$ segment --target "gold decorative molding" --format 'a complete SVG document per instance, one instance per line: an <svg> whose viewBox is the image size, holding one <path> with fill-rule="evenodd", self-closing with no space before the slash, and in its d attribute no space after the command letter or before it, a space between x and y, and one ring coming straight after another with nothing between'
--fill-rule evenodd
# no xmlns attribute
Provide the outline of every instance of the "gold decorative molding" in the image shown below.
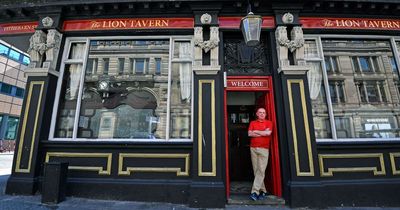
<svg viewBox="0 0 400 210"><path fill-rule="evenodd" d="M41 103L44 85L45 81L32 81L31 83L30 81L29 92L28 90L26 105L24 113L24 117L21 130L20 140L18 146L18 150L16 163L15 172L20 173L30 173L31 166L34 147L36 139L37 126L41 105ZM40 90L37 104L35 104L37 108L36 109L36 113L31 113L36 115L35 116L35 117L33 129L33 133L31 137L31 147L28 149L30 150L29 155L28 164L27 168L21 168L21 163L22 153L25 135L26 131L28 116L32 98L33 90L34 85L40 85Z"/></svg>
<svg viewBox="0 0 400 210"><path fill-rule="evenodd" d="M323 177L332 177L334 172L368 172L372 171L374 175L374 176L385 175L386 175L386 171L384 163L384 158L382 153L363 153L359 154L319 154L318 157L319 157L320 175ZM327 172L325 172L324 165L324 159L350 159L350 158L354 159L355 158L379 158L381 170L377 169L379 168L375 166L367 167L351 167L341 168L343 167L335 168L327 168Z"/></svg>
<svg viewBox="0 0 400 210"><path fill-rule="evenodd" d="M190 154L160 154L140 153L121 153L119 154L118 175L131 175L131 173L138 172L176 172L177 177L178 176L189 176L189 164ZM174 168L176 167L126 167L126 170L123 170L123 166L124 158L167 158L174 159L183 158L185 161L184 172L180 167Z"/></svg>
<svg viewBox="0 0 400 210"><path fill-rule="evenodd" d="M288 96L289 100L290 112L292 131L295 157L296 171L296 176L315 176L313 159L312 152L311 140L310 135L308 118L307 114L308 112L306 104L306 100L305 93L304 84L303 80L299 79L287 79ZM292 90L292 84L299 84L301 104L303 112L304 127L305 131L307 148L308 158L308 162L310 171L301 171L300 166L300 161L298 147L298 140L296 128L296 123L294 113L294 108Z"/></svg>
<svg viewBox="0 0 400 210"><path fill-rule="evenodd" d="M198 114L199 112L198 119L198 176L216 176L216 142L215 119L215 81L213 80L199 80L199 92L198 105L199 109ZM203 171L203 163L202 159L203 155L203 144L202 146L203 140L203 107L202 105L203 99L202 95L203 91L203 84L210 84L211 86L211 123L211 151L212 155L211 159L212 163L212 171L208 172Z"/></svg>
<svg viewBox="0 0 400 210"><path fill-rule="evenodd" d="M58 152L48 152L47 154L46 152L46 156L45 163L49 162L51 156L52 157L59 157L80 158L106 158L107 162L106 169L103 169L103 166L69 166L68 169L71 170L93 171L97 171L99 175L111 175L112 155L112 153L78 153Z"/></svg>
<svg viewBox="0 0 400 210"><path fill-rule="evenodd" d="M400 175L400 168L399 171L396 167L396 162L395 158L400 157L400 152L396 152L398 153L389 153L390 157L391 164L392 170L393 175Z"/></svg>

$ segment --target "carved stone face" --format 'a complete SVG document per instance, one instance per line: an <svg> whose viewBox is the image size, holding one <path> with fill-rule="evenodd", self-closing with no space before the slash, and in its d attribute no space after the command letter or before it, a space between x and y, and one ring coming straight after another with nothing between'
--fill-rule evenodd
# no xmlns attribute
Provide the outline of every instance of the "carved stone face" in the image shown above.
<svg viewBox="0 0 400 210"><path fill-rule="evenodd" d="M46 17L42 19L42 23L44 27L51 27L52 26L54 22L52 18L48 17Z"/></svg>
<svg viewBox="0 0 400 210"><path fill-rule="evenodd" d="M207 13L206 13L202 15L201 18L201 23L204 24L210 24L212 19L211 15L210 15Z"/></svg>
<svg viewBox="0 0 400 210"><path fill-rule="evenodd" d="M290 13L285 13L282 17L282 19L283 23L288 24L293 23L294 19L294 16Z"/></svg>

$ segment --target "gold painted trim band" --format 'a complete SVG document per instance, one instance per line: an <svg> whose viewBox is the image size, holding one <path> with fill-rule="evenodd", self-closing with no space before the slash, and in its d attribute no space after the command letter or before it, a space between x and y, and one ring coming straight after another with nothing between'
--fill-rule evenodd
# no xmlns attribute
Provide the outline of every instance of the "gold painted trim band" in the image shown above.
<svg viewBox="0 0 400 210"><path fill-rule="evenodd" d="M296 176L315 176L313 159L312 154L311 138L310 137L309 125L307 113L308 113L306 105L306 100L303 80L299 79L291 79L287 81L288 95L289 100L290 112L292 131L295 157L296 171ZM299 84L301 97L301 102L303 113L304 127L305 131L307 148L308 156L308 162L310 171L301 171L300 166L300 161L298 147L298 139L296 129L296 123L294 115L294 108L292 90L292 84L294 83Z"/></svg>
<svg viewBox="0 0 400 210"><path fill-rule="evenodd" d="M49 162L51 156L52 157L60 157L81 158L107 158L107 165L105 170L104 171L103 166L69 166L68 169L71 170L93 171L97 171L99 175L111 175L112 155L112 153L77 153L57 152L48 152L47 154L46 152L46 156L45 163Z"/></svg>
<svg viewBox="0 0 400 210"><path fill-rule="evenodd" d="M396 167L396 162L395 158L398 157L400 157L400 152L396 152L398 153L389 153L390 157L391 164L392 170L393 175L400 175L400 168L399 171Z"/></svg>
<svg viewBox="0 0 400 210"><path fill-rule="evenodd" d="M29 91L27 97L26 107L25 107L23 123L22 125L20 139L18 146L18 150L16 163L15 172L20 173L30 173L31 166L33 153L36 139L36 136L38 120L41 106L42 95L43 93L44 81L32 81L29 87ZM31 144L27 168L21 168L21 164L22 152L24 141L26 130L29 111L30 108L33 91L33 86L36 85L40 85L40 91L38 99L36 113L31 114L35 114L35 118L34 122L33 133L31 137Z"/></svg>
<svg viewBox="0 0 400 210"><path fill-rule="evenodd" d="M177 177L178 176L189 176L189 164L190 154L153 154L145 153L147 154L139 153L121 153L119 154L118 175L125 175L127 176L132 174L130 173L139 172L176 172ZM123 170L123 166L124 158L178 158L183 158L185 161L185 167L183 172L180 167L174 168L176 167L126 167L126 170Z"/></svg>
<svg viewBox="0 0 400 210"><path fill-rule="evenodd" d="M321 177L332 177L334 172L368 172L372 171L374 175L374 176L385 175L386 175L386 171L384 163L384 158L382 153L365 153L361 154L320 154L318 155L319 159L320 173ZM351 158L379 158L381 170L377 169L379 168L375 166L363 167L358 167L338 168L327 168L328 172L325 172L324 165L324 159L348 159Z"/></svg>
<svg viewBox="0 0 400 210"><path fill-rule="evenodd" d="M216 176L216 142L215 119L215 81L213 80L199 80L199 93L198 98L199 96L198 103L199 110L198 123L198 176ZM212 129L211 137L212 169L212 171L208 172L203 171L203 160L202 162L203 152L202 148L203 146L203 137L204 139L203 132L203 109L202 104L203 100L202 93L203 84L210 84L211 86L211 131Z"/></svg>

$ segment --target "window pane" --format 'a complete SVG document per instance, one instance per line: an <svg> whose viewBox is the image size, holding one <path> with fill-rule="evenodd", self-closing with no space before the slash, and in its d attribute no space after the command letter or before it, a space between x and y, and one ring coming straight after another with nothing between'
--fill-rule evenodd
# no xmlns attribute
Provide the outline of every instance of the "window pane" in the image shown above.
<svg viewBox="0 0 400 210"><path fill-rule="evenodd" d="M155 61L155 74L161 74L161 58L156 58Z"/></svg>
<svg viewBox="0 0 400 210"><path fill-rule="evenodd" d="M317 58L319 57L317 45L315 40L305 40L304 46L305 52L305 58Z"/></svg>
<svg viewBox="0 0 400 210"><path fill-rule="evenodd" d="M135 59L135 70L136 74L143 74L144 72L144 71L145 63L144 65L145 60L143 59Z"/></svg>
<svg viewBox="0 0 400 210"><path fill-rule="evenodd" d="M361 65L361 70L364 72L371 72L372 70L369 62L369 58L367 57L359 57L360 67Z"/></svg>
<svg viewBox="0 0 400 210"><path fill-rule="evenodd" d="M10 117L9 116L6 127L5 139L10 140L14 140L16 137L18 126L19 120L18 118Z"/></svg>
<svg viewBox="0 0 400 210"><path fill-rule="evenodd" d="M24 65L29 65L30 63L30 58L26 56L23 56L23 60L22 61Z"/></svg>
<svg viewBox="0 0 400 210"><path fill-rule="evenodd" d="M325 57L324 59L325 63L325 67L327 72L332 72L331 64L330 61L330 57Z"/></svg>
<svg viewBox="0 0 400 210"><path fill-rule="evenodd" d="M191 78L192 76L191 63L172 63L172 74L170 104L171 121L170 122L171 125L170 130L170 138L190 138L191 132L191 115L190 117L191 109Z"/></svg>
<svg viewBox="0 0 400 210"><path fill-rule="evenodd" d="M86 45L85 43L72 43L71 46L70 54L68 58L71 59L83 59L83 57L85 53L85 49Z"/></svg>
<svg viewBox="0 0 400 210"><path fill-rule="evenodd" d="M53 136L60 138L68 138L72 137L73 128L75 117L77 99L78 97L80 80L81 76L82 64L70 64L66 66L64 72L62 84L62 91L60 97L56 127L55 135Z"/></svg>
<svg viewBox="0 0 400 210"><path fill-rule="evenodd" d="M102 57L104 61L109 59L108 66L109 71L101 71L96 76L86 73L83 89L84 90L82 98L78 128L78 138L95 139L166 139L166 134L168 79L168 75L155 79L152 73L148 71L149 60L154 60L155 57L168 59L169 55L169 40L134 40L112 41L106 41L91 41L91 45L88 56L93 59ZM121 69L121 61L129 58L130 68L135 71L124 72L124 77L117 76ZM136 57L140 51L141 58ZM87 67L86 71L90 71Z"/></svg>
<svg viewBox="0 0 400 210"><path fill-rule="evenodd" d="M393 72L396 73L398 72L396 63L394 57L389 57L391 63L392 69Z"/></svg>
<svg viewBox="0 0 400 210"><path fill-rule="evenodd" d="M0 91L2 92L0 93L7 94L11 94L12 92L12 85L6 84L7 83L2 83Z"/></svg>
<svg viewBox="0 0 400 210"><path fill-rule="evenodd" d="M317 138L331 138L331 133L330 124L328 116L329 115L328 110L327 101L323 79L321 64L321 62L308 62L306 63L312 66L311 70L307 74L309 84L310 96L312 105L313 113L314 126L315 134Z"/></svg>
<svg viewBox="0 0 400 210"><path fill-rule="evenodd" d="M14 50L10 49L9 53L9 57L17 61L20 59L21 54L18 52Z"/></svg>
<svg viewBox="0 0 400 210"><path fill-rule="evenodd" d="M356 57L351 57L352 62L352 66L355 72L360 72L360 68L358 62L358 58Z"/></svg>
<svg viewBox="0 0 400 210"><path fill-rule="evenodd" d="M2 44L0 44L0 54L3 55L8 55L9 49L8 47Z"/></svg>
<svg viewBox="0 0 400 210"><path fill-rule="evenodd" d="M16 92L15 96L16 95L18 97L23 98L24 96L24 89L20 88L17 87Z"/></svg>
<svg viewBox="0 0 400 210"><path fill-rule="evenodd" d="M398 75L393 70L393 63L386 65L385 58L392 59L393 55L391 44L389 40L354 40L332 39L323 39L322 42L324 54L336 54L342 60L337 64L341 70L342 75L336 75L330 74L327 81L330 85L330 97L332 100L332 111L334 118L337 138L399 138L400 134L399 124L400 120L400 112L397 110L400 105L400 98L399 91L396 91L396 85L398 80ZM359 70L369 74L358 74ZM341 103L334 103L335 100Z"/></svg>

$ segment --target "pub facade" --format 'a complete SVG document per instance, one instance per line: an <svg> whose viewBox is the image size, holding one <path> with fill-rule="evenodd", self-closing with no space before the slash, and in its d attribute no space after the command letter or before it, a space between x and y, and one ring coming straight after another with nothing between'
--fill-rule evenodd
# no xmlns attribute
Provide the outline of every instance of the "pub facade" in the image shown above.
<svg viewBox="0 0 400 210"><path fill-rule="evenodd" d="M184 203L194 207L223 207L227 204L248 200L253 174L251 165L247 129L250 121L255 119L255 110L263 106L274 126L265 183L271 195L267 200L296 207L361 206L400 206L400 202L396 196L400 191L400 83L399 79L400 25L400 3L393 1L253 1L105 1L91 2L71 1L62 3L54 1L33 1L29 3L4 2L3 14L0 18L0 38L30 55L29 65L25 70L27 80L16 144L12 173L7 181L6 194L33 194L47 190L45 166L52 163L67 163L66 194L72 196L105 199ZM247 45L242 34L241 21L250 11L261 17L261 34L257 44Z"/></svg>

